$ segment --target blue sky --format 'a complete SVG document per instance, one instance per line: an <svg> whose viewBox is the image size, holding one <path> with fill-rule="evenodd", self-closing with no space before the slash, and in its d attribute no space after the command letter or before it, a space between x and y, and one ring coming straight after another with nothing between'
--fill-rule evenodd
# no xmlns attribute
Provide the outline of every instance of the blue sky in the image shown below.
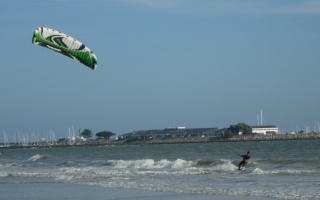
<svg viewBox="0 0 320 200"><path fill-rule="evenodd" d="M271 0L267 1L197 0L141 0L41 1L28 1L2 0L0 4L0 27L1 45L0 90L1 94L0 113L0 143L3 131L11 139L16 132L43 134L53 129L57 138L67 136L69 127L91 129L94 133L104 130L114 131L118 135L136 130L151 129L161 129L174 126L183 126L191 128L204 127L216 127L221 128L241 122L257 126L257 114L263 109L264 125L277 125L284 132L291 132L297 127L303 131L307 125L313 130L314 125L320 121L319 103L320 45L320 1ZM91 48L98 58L98 67L94 72L77 62L47 49L32 44L31 40L34 29L41 26L56 29L76 38Z"/></svg>

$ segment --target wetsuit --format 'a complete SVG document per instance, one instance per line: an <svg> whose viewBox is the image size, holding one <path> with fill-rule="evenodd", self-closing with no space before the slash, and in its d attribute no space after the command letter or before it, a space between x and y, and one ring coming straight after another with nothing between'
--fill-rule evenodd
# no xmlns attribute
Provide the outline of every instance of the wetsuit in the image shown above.
<svg viewBox="0 0 320 200"><path fill-rule="evenodd" d="M249 162L250 156L249 154L245 155L241 155L243 156L239 155L244 158L243 159L239 164L239 166L238 170L240 170L240 167L243 166L243 167Z"/></svg>

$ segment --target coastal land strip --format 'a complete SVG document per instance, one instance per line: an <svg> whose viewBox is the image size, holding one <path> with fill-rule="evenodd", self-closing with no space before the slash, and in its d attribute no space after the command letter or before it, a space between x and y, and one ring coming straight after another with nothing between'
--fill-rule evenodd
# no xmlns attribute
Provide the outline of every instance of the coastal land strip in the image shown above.
<svg viewBox="0 0 320 200"><path fill-rule="evenodd" d="M0 147L0 149L5 149L28 148L37 148L37 147L41 148L62 147L78 147L95 146L118 145L141 145L164 144L170 144L193 143L204 143L227 142L238 142L261 141L268 141L291 140L309 140L320 139L320 133L309 133L307 134L284 134L262 135L255 134L253 135L246 135L234 136L230 138L214 137L197 137L175 138L154 139L146 140L142 140L130 142L126 140L100 140L82 141L71 143L63 142L59 142L48 144L23 145L16 145L4 146Z"/></svg>

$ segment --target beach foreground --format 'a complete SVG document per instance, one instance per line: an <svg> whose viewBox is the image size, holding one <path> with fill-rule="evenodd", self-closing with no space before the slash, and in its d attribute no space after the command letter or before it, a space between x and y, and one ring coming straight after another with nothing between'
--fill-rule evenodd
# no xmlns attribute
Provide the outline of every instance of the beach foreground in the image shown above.
<svg viewBox="0 0 320 200"><path fill-rule="evenodd" d="M66 200L70 199L85 200L89 199L102 200L114 200L119 199L124 200L128 199L133 200L149 199L156 200L166 200L170 199L175 200L210 200L214 199L223 200L230 200L234 199L239 200L270 200L274 198L247 196L223 196L201 195L190 195L173 193L163 192L157 192L138 190L128 189L124 189L106 188L94 186L81 185L65 183L45 182L34 182L16 183L0 182L0 192L1 194L0 199L21 200L19 199L30 200L40 199L53 200L59 200L63 199Z"/></svg>

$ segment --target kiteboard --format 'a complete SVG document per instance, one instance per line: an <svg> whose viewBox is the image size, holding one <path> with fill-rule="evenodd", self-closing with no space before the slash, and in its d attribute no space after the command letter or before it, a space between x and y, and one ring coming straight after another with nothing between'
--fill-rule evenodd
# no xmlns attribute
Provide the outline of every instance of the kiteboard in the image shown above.
<svg viewBox="0 0 320 200"><path fill-rule="evenodd" d="M238 171L245 171L245 167L241 167L243 168L238 169Z"/></svg>

